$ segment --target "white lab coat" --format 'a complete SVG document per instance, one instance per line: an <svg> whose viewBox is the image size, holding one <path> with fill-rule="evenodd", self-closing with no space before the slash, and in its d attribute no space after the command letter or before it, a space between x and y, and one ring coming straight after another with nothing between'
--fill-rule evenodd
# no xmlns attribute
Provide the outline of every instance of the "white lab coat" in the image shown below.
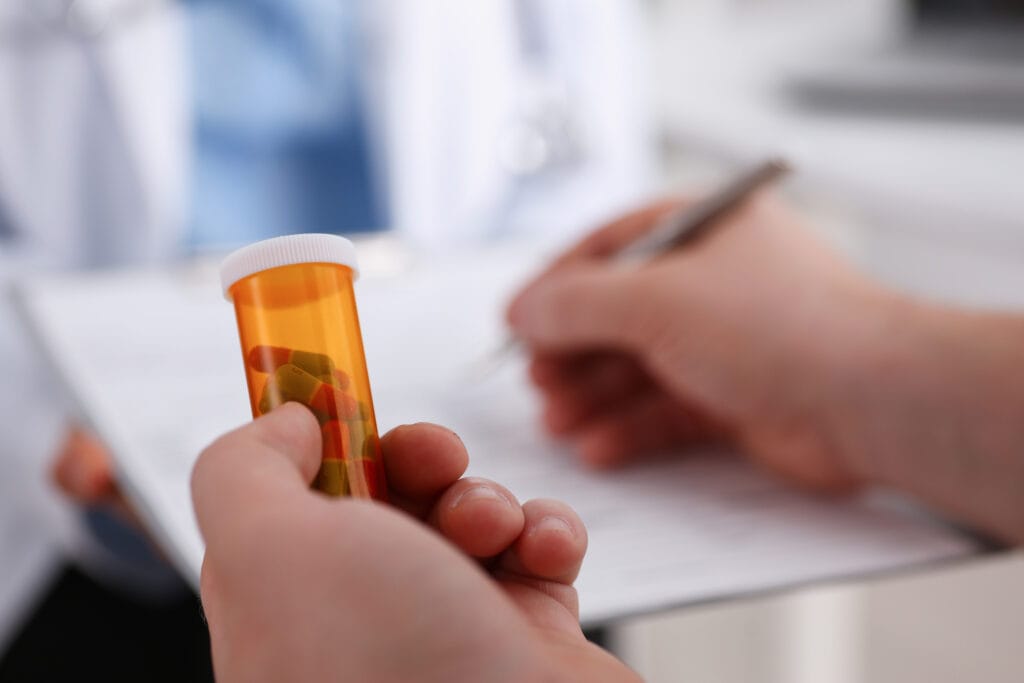
<svg viewBox="0 0 1024 683"><path fill-rule="evenodd" d="M367 4L371 51L366 68L367 101L392 223L421 244L488 234L488 224L502 219L510 230L576 229L643 196L651 173L641 87L643 63L635 57L638 13L630 0L552 0L542 4L562 77L573 91L581 121L582 161L532 192L529 201L516 202L515 182L494 151L517 111L518 69L510 0L377 0ZM20 31L30 0L0 1L0 221L15 229L15 241L0 239L0 280L14 280L21 271L162 260L174 256L181 245L187 196L190 136L183 8L170 1L157 4L94 40L45 29ZM0 306L0 368L7 390L0 392L0 650L63 556L89 554L75 511L48 486L46 472L69 416L54 385L39 379L45 376L5 301ZM79 0L83 7L116 12L138 0Z"/></svg>
<svg viewBox="0 0 1024 683"><path fill-rule="evenodd" d="M174 10L155 11L133 23L130 30L111 32L109 40L83 40L45 28L27 14L28 1L3 0L0 12L0 220L16 233L14 239L0 240L0 284L5 285L27 271L95 265L101 262L151 261L171 253L180 230L187 147L180 18ZM5 388L0 394L0 651L63 560L70 555L89 562L93 551L81 529L81 517L50 486L46 471L65 432L69 410L21 331L5 291L0 303L0 369Z"/></svg>
<svg viewBox="0 0 1024 683"><path fill-rule="evenodd" d="M370 74L372 102L378 109L373 119L379 123L392 221L409 239L426 246L509 233L561 241L639 200L651 191L653 172L650 125L645 105L648 99L640 9L636 0L437 0L374 0L376 24L371 32L381 49L373 51L381 60ZM582 160L565 171L542 174L524 189L502 162L501 146L524 109L523 89L529 85L514 30L516 5L532 6L551 43L548 68L555 84L569 91Z"/></svg>

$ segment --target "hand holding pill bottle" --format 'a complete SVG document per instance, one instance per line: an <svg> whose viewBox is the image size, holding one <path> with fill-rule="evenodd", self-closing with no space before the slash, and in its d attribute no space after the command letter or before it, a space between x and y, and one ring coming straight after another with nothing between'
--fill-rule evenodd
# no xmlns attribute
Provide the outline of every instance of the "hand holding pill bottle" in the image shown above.
<svg viewBox="0 0 1024 683"><path fill-rule="evenodd" d="M305 404L319 420L322 432L322 462L313 487L329 495L387 499L377 430L353 288L358 272L354 245L348 240L336 235L307 234L274 238L243 247L226 257L220 273L225 296L234 304L253 416L258 417L287 401Z"/></svg>

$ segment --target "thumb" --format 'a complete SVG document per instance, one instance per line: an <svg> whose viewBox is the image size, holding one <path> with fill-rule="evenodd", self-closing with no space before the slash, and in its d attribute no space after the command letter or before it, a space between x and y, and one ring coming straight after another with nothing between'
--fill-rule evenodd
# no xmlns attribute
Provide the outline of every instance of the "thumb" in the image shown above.
<svg viewBox="0 0 1024 683"><path fill-rule="evenodd" d="M509 307L508 320L516 336L529 344L555 350L571 350L582 347L631 348L641 343L652 321L637 271L616 268L594 263L577 265L556 270L538 279L517 295Z"/></svg>
<svg viewBox="0 0 1024 683"><path fill-rule="evenodd" d="M288 504L308 494L308 486L316 472L320 458L320 431L316 420L309 410L297 404L287 403L252 422L221 437L203 451L194 466L191 483L193 503L201 533L209 546L214 547L230 537L239 524L252 515L253 507L266 509L277 503Z"/></svg>

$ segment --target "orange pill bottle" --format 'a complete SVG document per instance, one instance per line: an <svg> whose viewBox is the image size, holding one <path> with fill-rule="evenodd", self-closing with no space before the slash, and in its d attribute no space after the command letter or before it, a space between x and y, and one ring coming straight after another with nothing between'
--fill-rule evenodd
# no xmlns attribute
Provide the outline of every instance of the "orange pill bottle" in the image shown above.
<svg viewBox="0 0 1024 683"><path fill-rule="evenodd" d="M220 270L225 297L234 304L253 417L259 417L285 402L296 401L306 405L320 421L322 436L322 461L313 487L329 495L387 499L380 448L353 287L358 272L355 248L349 240L336 235L304 234L269 239L242 248L228 255Z"/></svg>

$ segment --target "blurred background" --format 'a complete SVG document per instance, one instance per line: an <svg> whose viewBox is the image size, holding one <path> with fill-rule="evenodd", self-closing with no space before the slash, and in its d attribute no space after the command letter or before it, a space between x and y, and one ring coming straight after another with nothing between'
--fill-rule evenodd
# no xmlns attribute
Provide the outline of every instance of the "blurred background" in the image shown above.
<svg viewBox="0 0 1024 683"><path fill-rule="evenodd" d="M562 245L615 213L667 192L699 193L742 165L774 152L790 156L801 172L789 189L823 234L864 268L899 287L944 300L1001 308L1024 307L1024 3L1007 0L381 0L0 0L0 277L5 285L37 273L180 261L290 231L385 232L426 252L455 245L518 240ZM5 300L0 305L0 357L7 387L0 399L0 680L62 680L78 667L108 678L209 679L205 638L195 599L177 576L115 510L85 510L61 497L49 482L49 467L69 443L70 408L38 377L42 371ZM960 567L639 618L613 630L614 650L651 681L1020 681L1024 676L1016 635L1024 631L1024 561L1012 552ZM51 655L54 639L61 641L67 669Z"/></svg>

